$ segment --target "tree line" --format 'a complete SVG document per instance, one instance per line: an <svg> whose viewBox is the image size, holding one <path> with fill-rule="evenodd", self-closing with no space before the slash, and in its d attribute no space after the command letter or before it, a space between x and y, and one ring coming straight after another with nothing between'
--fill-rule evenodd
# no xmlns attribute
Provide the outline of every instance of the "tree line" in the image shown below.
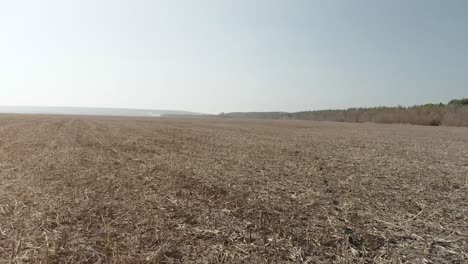
<svg viewBox="0 0 468 264"><path fill-rule="evenodd" d="M351 108L343 110L332 110L304 111L291 113L285 112L248 112L222 113L218 116L226 118L242 118L265 119L291 119L321 121L354 122L362 123L367 122L384 123L391 124L393 123L438 126L442 125L447 126L468 126L468 98L462 99L455 99L446 104L429 104L406 107L401 106L395 107L380 107L358 108Z"/></svg>

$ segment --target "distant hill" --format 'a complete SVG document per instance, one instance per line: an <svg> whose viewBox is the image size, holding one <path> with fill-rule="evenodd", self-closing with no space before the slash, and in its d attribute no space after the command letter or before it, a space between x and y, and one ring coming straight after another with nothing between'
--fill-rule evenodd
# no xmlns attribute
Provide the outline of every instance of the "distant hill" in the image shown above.
<svg viewBox="0 0 468 264"><path fill-rule="evenodd" d="M468 99L455 99L446 104L430 104L407 107L400 106L396 107L351 108L342 110L332 110L304 111L291 113L285 112L240 112L221 114L218 117L231 118L273 119L291 119L321 121L352 122L364 122L385 123L389 124L393 123L423 125L437 126L441 125L450 126L463 126L468 127Z"/></svg>
<svg viewBox="0 0 468 264"><path fill-rule="evenodd" d="M106 116L117 116L140 117L149 117L172 116L189 116L202 115L204 114L185 111L169 110L136 109L114 108L100 108L78 107L49 107L27 106L0 106L0 113L30 114L42 114L65 115L83 115Z"/></svg>

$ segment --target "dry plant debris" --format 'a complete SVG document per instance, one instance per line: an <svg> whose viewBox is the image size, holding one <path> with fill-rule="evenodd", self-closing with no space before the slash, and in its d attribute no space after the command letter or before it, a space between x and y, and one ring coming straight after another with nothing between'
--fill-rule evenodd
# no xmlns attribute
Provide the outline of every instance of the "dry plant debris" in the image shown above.
<svg viewBox="0 0 468 264"><path fill-rule="evenodd" d="M276 121L213 119L163 119L1 115L0 123L0 263L468 263L468 129L459 128L293 121Z"/></svg>

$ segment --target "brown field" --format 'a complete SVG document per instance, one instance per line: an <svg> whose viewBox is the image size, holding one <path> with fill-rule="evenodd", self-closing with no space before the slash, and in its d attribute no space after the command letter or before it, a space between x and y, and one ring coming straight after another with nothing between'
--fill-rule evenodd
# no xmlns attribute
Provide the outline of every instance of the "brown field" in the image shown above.
<svg viewBox="0 0 468 264"><path fill-rule="evenodd" d="M468 263L468 128L460 128L294 121L272 121L225 119L163 119L2 115L0 122L0 263Z"/></svg>

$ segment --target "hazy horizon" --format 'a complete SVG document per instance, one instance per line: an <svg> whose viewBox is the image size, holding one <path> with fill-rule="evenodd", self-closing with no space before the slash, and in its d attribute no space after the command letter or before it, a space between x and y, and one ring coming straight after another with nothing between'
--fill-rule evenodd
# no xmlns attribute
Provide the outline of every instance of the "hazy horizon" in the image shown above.
<svg viewBox="0 0 468 264"><path fill-rule="evenodd" d="M443 102L468 96L468 2L463 0L441 1L433 0L397 1L333 0L329 1L287 0L225 1L203 0L199 1L179 0L149 1L111 0L91 1L52 0L38 1L27 0L23 1L4 1L0 5L0 105L13 106L77 107L180 110L216 114L221 112L280 111L290 112L325 109L343 109L353 107L412 105Z"/></svg>
<svg viewBox="0 0 468 264"><path fill-rule="evenodd" d="M34 114L57 115L73 115L96 116L116 116L139 117L151 117L174 116L182 116L201 115L202 113L175 110L153 109L140 109L118 108L106 108L84 107L63 107L57 106L53 107L41 106L0 106L0 114Z"/></svg>

